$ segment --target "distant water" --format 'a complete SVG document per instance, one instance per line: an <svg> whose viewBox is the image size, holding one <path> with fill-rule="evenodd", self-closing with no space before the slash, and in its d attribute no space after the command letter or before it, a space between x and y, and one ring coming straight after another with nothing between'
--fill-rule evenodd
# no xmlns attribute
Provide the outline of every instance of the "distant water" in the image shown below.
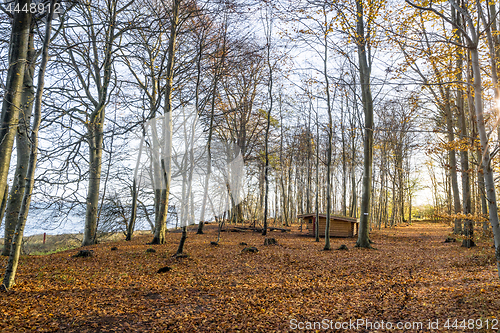
<svg viewBox="0 0 500 333"><path fill-rule="evenodd" d="M83 233L85 222L85 212L83 208L77 209L73 208L69 213L65 212L58 208L53 208L45 209L38 207L30 210L24 232L24 236L28 236L46 233L50 235ZM136 221L135 230L151 230L150 225L146 219L139 217ZM167 228L176 228L176 221L175 216L170 216L167 220ZM119 232L125 229L124 225L121 226L114 222L112 227L106 229L106 230ZM0 232L0 238L3 238L4 234L4 221L2 221ZM154 215L150 216L153 220Z"/></svg>

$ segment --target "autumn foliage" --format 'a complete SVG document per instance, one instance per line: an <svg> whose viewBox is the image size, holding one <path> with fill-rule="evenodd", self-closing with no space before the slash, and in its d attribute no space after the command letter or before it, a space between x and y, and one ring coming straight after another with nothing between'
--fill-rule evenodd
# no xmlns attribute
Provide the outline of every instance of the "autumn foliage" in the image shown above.
<svg viewBox="0 0 500 333"><path fill-rule="evenodd" d="M478 246L470 249L461 248L459 243L443 243L449 233L449 227L441 224L417 223L410 226L374 231L371 235L376 250L354 249L355 239L332 239L332 249L347 245L348 251L322 251L323 245L293 228L291 233L271 232L269 237L276 238L277 245L264 246L264 239L260 234L251 232L223 233L218 247L209 245L216 237L215 227L208 226L205 235L189 233L186 245L187 258L173 259L180 233L167 233L167 245L147 245L150 236L140 236L129 242L122 241L89 246L95 255L85 258L73 257L79 250L72 250L44 256L25 256L21 258L15 286L11 291L0 294L0 331L5 332L232 332L240 331L257 332L290 331L290 320L307 321L364 319L397 322L438 320L443 323L448 319L494 319L500 307L500 287L494 261L494 252L489 239L477 242ZM258 247L258 252L242 254L243 244ZM161 267L171 267L163 273L157 273ZM153 247L157 252L146 252ZM456 332L461 328L448 330Z"/></svg>

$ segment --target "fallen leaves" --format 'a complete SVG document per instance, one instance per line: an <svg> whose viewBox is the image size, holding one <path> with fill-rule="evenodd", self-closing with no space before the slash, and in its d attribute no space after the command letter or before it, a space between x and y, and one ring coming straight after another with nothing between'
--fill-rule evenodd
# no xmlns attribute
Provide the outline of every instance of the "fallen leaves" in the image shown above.
<svg viewBox="0 0 500 333"><path fill-rule="evenodd" d="M320 251L324 245L298 232L274 234L280 246L267 246L254 253L241 255L242 244L250 246L263 243L263 237L252 232L224 233L218 247L209 245L216 236L214 228L203 235L189 234L186 244L187 258L176 259L171 256L176 250L180 235L172 233L167 234L167 245L154 245L155 252L147 253L149 236L140 236L129 242L118 242L87 247L97 255L86 258L72 258L75 250L43 256L23 256L17 277L17 284L11 292L0 294L0 330L8 332L37 331L91 332L136 331L144 332L283 331L290 330L290 320L319 321L326 318L335 321L364 318L372 320L426 322L430 319L492 318L500 307L500 286L494 264L490 259L494 253L489 240L479 242L476 248L464 249L457 243L443 243L448 231L445 225L422 223L403 228L374 231L371 237L378 250L363 251L354 247L355 239L332 239L332 248L345 244L350 251ZM157 272L161 267L168 267L162 275ZM110 246L118 246L120 251L110 251Z"/></svg>

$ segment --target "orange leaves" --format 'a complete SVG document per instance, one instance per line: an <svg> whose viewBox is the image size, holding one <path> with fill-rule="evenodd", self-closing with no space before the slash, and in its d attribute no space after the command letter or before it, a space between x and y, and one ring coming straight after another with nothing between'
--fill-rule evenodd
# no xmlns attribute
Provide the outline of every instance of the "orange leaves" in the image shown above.
<svg viewBox="0 0 500 333"><path fill-rule="evenodd" d="M210 247L209 243L216 238L215 230L208 224L205 235L190 234L186 249L190 256L179 261L170 257L176 248L180 234L168 233L166 245L154 246L158 252L146 255L148 237L137 237L133 241L116 244L121 251L110 251L111 244L102 244L91 247L97 254L96 258L67 259L76 250L44 256L23 256L17 285L12 292L0 294L0 331L62 331L67 332L124 331L128 332L175 331L198 332L231 331L253 332L288 331L290 319L316 321L324 318L341 321L359 318L391 320L398 318L421 321L433 316L492 318L498 308L495 300L500 298L500 289L493 263L483 259L493 252L488 242L478 242L478 248L464 250L458 243L442 244L449 230L445 225L418 223L407 227L378 230L370 235L378 250L363 251L353 248L356 239L332 239L333 247L346 243L350 251L320 251L322 246L296 229L291 233L272 233L281 246L264 247L262 236L250 232L223 233L219 248ZM251 255L240 256L241 242L258 247L259 253ZM173 269L165 274L156 274L157 269L166 265Z"/></svg>
<svg viewBox="0 0 500 333"><path fill-rule="evenodd" d="M457 138L453 141L440 142L431 144L427 150L427 155L433 154L437 154L445 152L449 150L466 151L474 151L480 146L480 142L478 139L474 140L474 144L471 144L471 140L468 138L461 139Z"/></svg>

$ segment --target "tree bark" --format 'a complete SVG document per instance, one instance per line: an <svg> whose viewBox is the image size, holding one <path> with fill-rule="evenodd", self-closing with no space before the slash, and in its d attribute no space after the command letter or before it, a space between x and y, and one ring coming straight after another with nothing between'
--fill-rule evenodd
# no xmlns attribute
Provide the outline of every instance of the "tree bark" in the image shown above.
<svg viewBox="0 0 500 333"><path fill-rule="evenodd" d="M4 195L3 193L2 200L0 206L0 226L1 226L4 215L7 202L8 201L9 189L8 184L5 188Z"/></svg>
<svg viewBox="0 0 500 333"><path fill-rule="evenodd" d="M456 154L454 149L448 149L449 168L449 172L451 180L451 185L453 199L453 203L454 213L457 214L461 211L460 199L457 174L457 169ZM445 114L448 136L448 142L452 143L454 140L454 136L452 120L453 117L450 102L449 89L446 89L446 97ZM462 234L462 223L461 219L454 219L454 234Z"/></svg>
<svg viewBox="0 0 500 333"><path fill-rule="evenodd" d="M87 139L89 146L89 179L86 203L85 223L82 246L97 244L98 213L100 190L104 131L105 111L108 98L108 90L112 79L114 48L117 36L115 33L118 9L116 7L117 3L108 4L109 11L107 20L107 25L103 32L95 32L92 28L92 41L94 69L96 73L101 71L101 67L98 66L98 33L104 33L105 45L102 51L103 57L102 65L103 75L96 75L96 83L98 86L98 98L94 104L94 110L89 116L87 126ZM87 6L88 15L92 15L92 9ZM84 82L84 78L80 76L80 80Z"/></svg>
<svg viewBox="0 0 500 333"><path fill-rule="evenodd" d="M11 248L11 242L17 223L20 209L24 194L27 168L29 164L30 148L30 142L27 132L30 128L34 94L33 81L36 59L36 53L34 49L33 33L33 26L30 30L30 34L28 47L26 68L24 72L23 87L21 101L21 110L19 118L19 124L17 128L16 141L17 162L12 186L7 205L5 222L4 237L4 247L1 255L8 256Z"/></svg>
<svg viewBox="0 0 500 333"><path fill-rule="evenodd" d="M267 235L268 221L267 222L268 208L269 184L269 134L271 122L271 114L273 106L273 69L271 65L271 48L272 18L269 18L266 32L267 48L267 64L269 72L268 92L269 102L269 107L267 113L267 121L265 135L265 162L264 175L265 185L264 206L264 210L263 229L262 234L263 236Z"/></svg>
<svg viewBox="0 0 500 333"><path fill-rule="evenodd" d="M462 201L463 214L467 215L471 213L471 199L470 178L469 163L468 150L462 148L460 151L461 161L462 194ZM458 86L456 98L456 105L459 117L461 145L468 140L467 124L462 87ZM464 238L462 244L463 247L469 248L475 246L473 239L474 230L473 227L473 221L465 218L463 228ZM456 78L457 82L462 82L462 78L463 56L460 49L457 48L456 56L457 56L456 64L457 70ZM456 24L460 24L460 16L457 16L454 7L451 13ZM457 44L461 44L462 40L459 32L457 32L456 39ZM455 233L462 231L460 223L460 229L457 229L457 225L455 223ZM469 106L473 101L469 100Z"/></svg>
<svg viewBox="0 0 500 333"><path fill-rule="evenodd" d="M320 186L319 179L319 168L320 164L319 151L320 144L319 127L319 120L318 118L319 114L319 110L316 110L316 176L315 211L315 215L316 213L314 226L315 228L314 232L315 234L315 241L319 243L319 224L318 226L319 218L319 190Z"/></svg>
<svg viewBox="0 0 500 333"><path fill-rule="evenodd" d="M0 122L0 193L4 193L7 183L13 144L19 120L19 112L22 106L22 93L23 89L24 73L27 66L27 61L30 35L31 25L31 16L30 12L20 11L14 13L11 36L9 46L9 65L5 87L5 93L2 105L2 112ZM19 5L20 9L25 6L30 7L31 0L18 0L13 6Z"/></svg>
<svg viewBox="0 0 500 333"><path fill-rule="evenodd" d="M472 39L475 43L475 45L469 45L472 59L472 67L474 78L473 85L475 93L474 95L476 118L483 155L483 168L486 192L486 196L488 200L489 216L494 237L497 263L497 267L500 268L500 231L498 219L498 211L496 201L496 196L493 171L491 165L491 158L483 113L482 97L481 95L482 87L479 60L479 53L477 47L477 39L473 25L468 28L470 28ZM500 269L499 269L498 273L500 278Z"/></svg>
<svg viewBox="0 0 500 333"><path fill-rule="evenodd" d="M182 235L179 244L176 254L176 255L180 255L183 254L183 251L186 239L187 239L187 226L183 226L182 229Z"/></svg>
<svg viewBox="0 0 500 333"><path fill-rule="evenodd" d="M346 194L347 186L347 157L346 146L345 129L344 120L343 103L341 105L341 129L342 151L342 215L347 217L347 192ZM343 101L343 96L341 100Z"/></svg>
<svg viewBox="0 0 500 333"><path fill-rule="evenodd" d="M163 136L165 143L163 150L161 165L161 170L163 181L163 185L161 190L159 208L159 213L155 220L155 232L152 244L165 244L166 223L167 219L169 197L171 181L171 165L172 143L173 126L172 121L172 97L174 70L174 65L179 19L179 8L182 0L173 0L172 9L172 16L170 24L170 33L167 62L166 77L166 86L164 110L164 123L163 127L165 135Z"/></svg>
<svg viewBox="0 0 500 333"><path fill-rule="evenodd" d="M332 109L330 91L329 79L327 70L328 50L328 46L327 31L324 34L324 55L323 64L324 76L326 85L326 89L328 118L328 132L327 155L327 171L326 202L326 215L325 238L325 243L324 250L331 250L330 237L330 231L331 199L331 175L332 153L333 122L332 115ZM327 22L326 17L326 10L324 6L323 13L325 17L325 22ZM318 222L316 220L316 225Z"/></svg>
<svg viewBox="0 0 500 333"><path fill-rule="evenodd" d="M85 224L82 246L92 245L97 243L97 215L99 200L99 194L101 176L102 160L103 138L103 125L104 119L105 107L103 104L100 109L95 110L95 114L87 127L88 132L89 154L89 186L87 196L87 204Z"/></svg>
<svg viewBox="0 0 500 333"><path fill-rule="evenodd" d="M364 155L363 174L361 208L358 237L356 247L370 248L369 229L369 222L370 202L372 170L373 148L373 102L370 85L370 70L367 57L363 15L363 4L360 0L356 0L357 18L357 42L359 65L360 82L361 86L363 108L365 116Z"/></svg>
<svg viewBox="0 0 500 333"><path fill-rule="evenodd" d="M134 177L132 189L132 203L131 214L129 222L127 226L127 228L126 241L130 241L132 238L133 233L135 226L136 216L137 210L137 206L138 188L137 181L136 177Z"/></svg>
<svg viewBox="0 0 500 333"><path fill-rule="evenodd" d="M207 203L209 182L212 170L212 160L211 147L213 132L214 121L215 105L215 101L216 95L218 78L214 78L214 84L212 93L211 104L210 119L209 132L207 142L207 172L205 180L203 201L202 202L202 207L199 224L197 231L197 234L203 234L203 230L204 224L206 207Z"/></svg>
<svg viewBox="0 0 500 333"><path fill-rule="evenodd" d="M38 135L41 119L41 108L44 85L44 77L47 64L49 58L48 51L52 26L52 21L56 0L51 0L50 5L50 10L48 14L42 51L42 58L38 75L38 81L35 102L34 118L33 129L31 133L31 146L29 162L26 178L25 191L14 236L12 240L11 249L3 281L2 288L8 291L14 284L15 276L17 269L21 249L21 245L25 226L30 205L34 181L35 171L37 161Z"/></svg>

